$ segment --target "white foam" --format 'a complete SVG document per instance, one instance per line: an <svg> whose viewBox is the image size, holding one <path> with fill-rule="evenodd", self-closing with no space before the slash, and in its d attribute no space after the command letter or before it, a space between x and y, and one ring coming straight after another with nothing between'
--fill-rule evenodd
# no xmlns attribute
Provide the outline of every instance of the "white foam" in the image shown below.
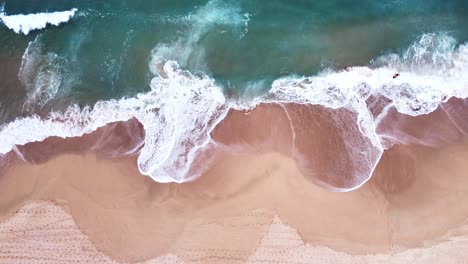
<svg viewBox="0 0 468 264"><path fill-rule="evenodd" d="M186 175L198 151L209 143L211 130L224 118L227 113L226 100L220 87L216 86L213 80L205 76L198 77L187 71L180 70L176 62L170 61L162 64L162 61L155 64L160 74L151 81L152 95L152 100L158 103L158 111L151 114L139 115L138 119L143 123L146 132L145 145L138 159L140 169L143 173L155 176L159 182L182 182L190 180L198 175Z"/></svg>
<svg viewBox="0 0 468 264"><path fill-rule="evenodd" d="M0 15L0 19L7 27L13 31L18 34L22 33L26 35L31 31L40 29L44 29L48 25L52 25L57 26L62 23L68 22L75 14L78 9L74 8L67 11L54 12L50 13L43 13L27 14L7 15L1 11Z"/></svg>
<svg viewBox="0 0 468 264"><path fill-rule="evenodd" d="M381 155L383 148L380 138L376 131L376 126L386 112L374 118L365 101L372 95L385 97L391 100L399 112L415 116L429 113L435 110L441 101L453 96L464 98L468 96L468 80L466 74L468 67L468 45L446 49L440 42L432 52L446 51L442 68L439 54L436 60L425 60L425 64L421 62L423 52L416 50L414 58L409 58L406 54L402 56L393 55L379 58L378 67L355 67L340 71L327 71L312 77L303 77L291 76L278 79L272 85L271 91L267 95L239 103L227 101L222 92L222 88L206 75L197 75L181 69L175 61L164 61L156 51L150 63L151 70L155 75L150 84L151 91L133 97L117 100L99 101L93 108L72 106L64 113L52 113L48 118L42 119L36 116L18 119L0 128L0 153L6 153L12 150L14 146L42 140L51 136L67 137L78 136L91 132L108 123L128 120L135 117L143 124L146 133L144 146L138 158L138 164L141 172L160 182L183 182L192 180L199 175L188 175L191 164L195 158L210 142L210 133L225 116L230 108L242 109L255 107L259 102L312 104L321 105L333 109L346 108L356 113L359 130L362 135L350 134L345 131L344 136L360 137L348 140L346 149L358 151L356 158L365 157L355 164L363 164L362 170L357 171L369 179ZM441 39L443 43L452 43L440 35L430 34L422 37L411 49L421 44L420 49L427 49L424 43L433 43L426 39ZM361 181L352 188L339 190L343 191L357 188L366 181ZM368 157L362 143L367 147L372 155ZM395 79L391 77L397 70L401 75ZM369 144L361 138L367 136ZM357 147L352 144L362 145Z"/></svg>

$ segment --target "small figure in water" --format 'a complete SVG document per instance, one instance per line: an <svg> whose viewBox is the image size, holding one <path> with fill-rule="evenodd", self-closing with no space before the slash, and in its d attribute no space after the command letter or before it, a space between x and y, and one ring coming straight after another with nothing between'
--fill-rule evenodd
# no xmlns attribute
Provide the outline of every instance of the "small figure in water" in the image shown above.
<svg viewBox="0 0 468 264"><path fill-rule="evenodd" d="M397 72L393 75L393 79L395 79L399 76L401 75Z"/></svg>

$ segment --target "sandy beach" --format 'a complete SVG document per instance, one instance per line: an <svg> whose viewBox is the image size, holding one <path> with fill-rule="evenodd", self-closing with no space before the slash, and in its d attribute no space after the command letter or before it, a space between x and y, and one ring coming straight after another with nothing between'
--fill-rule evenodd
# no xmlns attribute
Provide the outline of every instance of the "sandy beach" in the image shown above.
<svg viewBox="0 0 468 264"><path fill-rule="evenodd" d="M197 180L182 184L165 184L157 183L139 173L134 156L110 158L88 148L85 142L96 142L104 132L113 131L119 135L101 146L101 150L116 144L131 149L135 144L118 127L137 127L139 123L133 121L105 127L85 137L67 139L51 138L39 143L31 143L19 149L20 153L29 153L30 163L11 157L0 173L0 211L2 221L0 225L0 245L0 261L7 263L15 263L27 257L43 263L58 262L64 258L79 263L83 258L95 262L206 263L320 263L326 261L333 263L410 263L426 263L417 257L422 255L448 263L462 263L467 260L468 236L465 220L468 216L468 207L462 205L468 201L468 180L467 173L468 143L459 141L442 148L407 146L395 146L385 152L371 180L356 190L344 193L329 191L302 175L296 162L280 152L257 154L218 154L213 166ZM65 255L52 255L49 250L70 252ZM51 150L47 155L43 154L42 148ZM35 159L38 153L43 159Z"/></svg>

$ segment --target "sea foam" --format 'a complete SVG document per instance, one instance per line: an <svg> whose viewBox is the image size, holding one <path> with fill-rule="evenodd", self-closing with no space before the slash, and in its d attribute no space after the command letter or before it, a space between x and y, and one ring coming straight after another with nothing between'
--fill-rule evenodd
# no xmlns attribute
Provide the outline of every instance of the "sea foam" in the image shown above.
<svg viewBox="0 0 468 264"><path fill-rule="evenodd" d="M21 14L12 15L8 15L3 12L0 13L0 19L7 27L13 31L18 34L22 33L23 34L28 35L30 31L46 28L47 25L52 25L57 26L62 23L68 22L74 16L78 9L74 8L72 10L48 13Z"/></svg>

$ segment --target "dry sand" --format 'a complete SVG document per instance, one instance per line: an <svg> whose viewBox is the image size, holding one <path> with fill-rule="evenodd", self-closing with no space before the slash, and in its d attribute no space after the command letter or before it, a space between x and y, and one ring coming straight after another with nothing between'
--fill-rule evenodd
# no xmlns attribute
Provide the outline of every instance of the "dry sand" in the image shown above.
<svg viewBox="0 0 468 264"><path fill-rule="evenodd" d="M95 248L86 235L81 232L74 222L70 213L54 203L41 201L30 201L27 205L10 213L11 217L0 225L0 263L7 263L76 263L119 263ZM281 222L279 218L275 217L267 232L258 245L257 249L248 258L244 263L249 264L274 263L292 263L299 264L322 263L336 264L341 263L459 263L465 263L468 256L468 238L452 236L450 241L422 248L410 249L396 254L382 254L352 255L336 251L327 247L306 244L295 230ZM223 251L207 250L192 250L190 254L204 257L185 261L180 257L170 253L141 262L147 264L231 263L241 263L235 256L227 256ZM245 231L244 225L232 226L240 232ZM253 214L261 214L260 211Z"/></svg>
<svg viewBox="0 0 468 264"><path fill-rule="evenodd" d="M414 147L396 147L386 152L372 179L358 190L346 193L331 192L317 186L302 176L295 163L290 159L278 154L246 155L226 155L221 157L214 167L197 181L185 184L159 184L138 173L135 158L102 159L91 153L75 154L61 154L35 165L14 159L0 174L0 213L3 218L0 228L0 263L16 263L34 261L46 263L55 261L128 262L147 261L157 263L374 263L423 263L432 262L463 263L468 260L467 230L464 225L468 215L468 162L468 144L461 143L441 149Z"/></svg>

